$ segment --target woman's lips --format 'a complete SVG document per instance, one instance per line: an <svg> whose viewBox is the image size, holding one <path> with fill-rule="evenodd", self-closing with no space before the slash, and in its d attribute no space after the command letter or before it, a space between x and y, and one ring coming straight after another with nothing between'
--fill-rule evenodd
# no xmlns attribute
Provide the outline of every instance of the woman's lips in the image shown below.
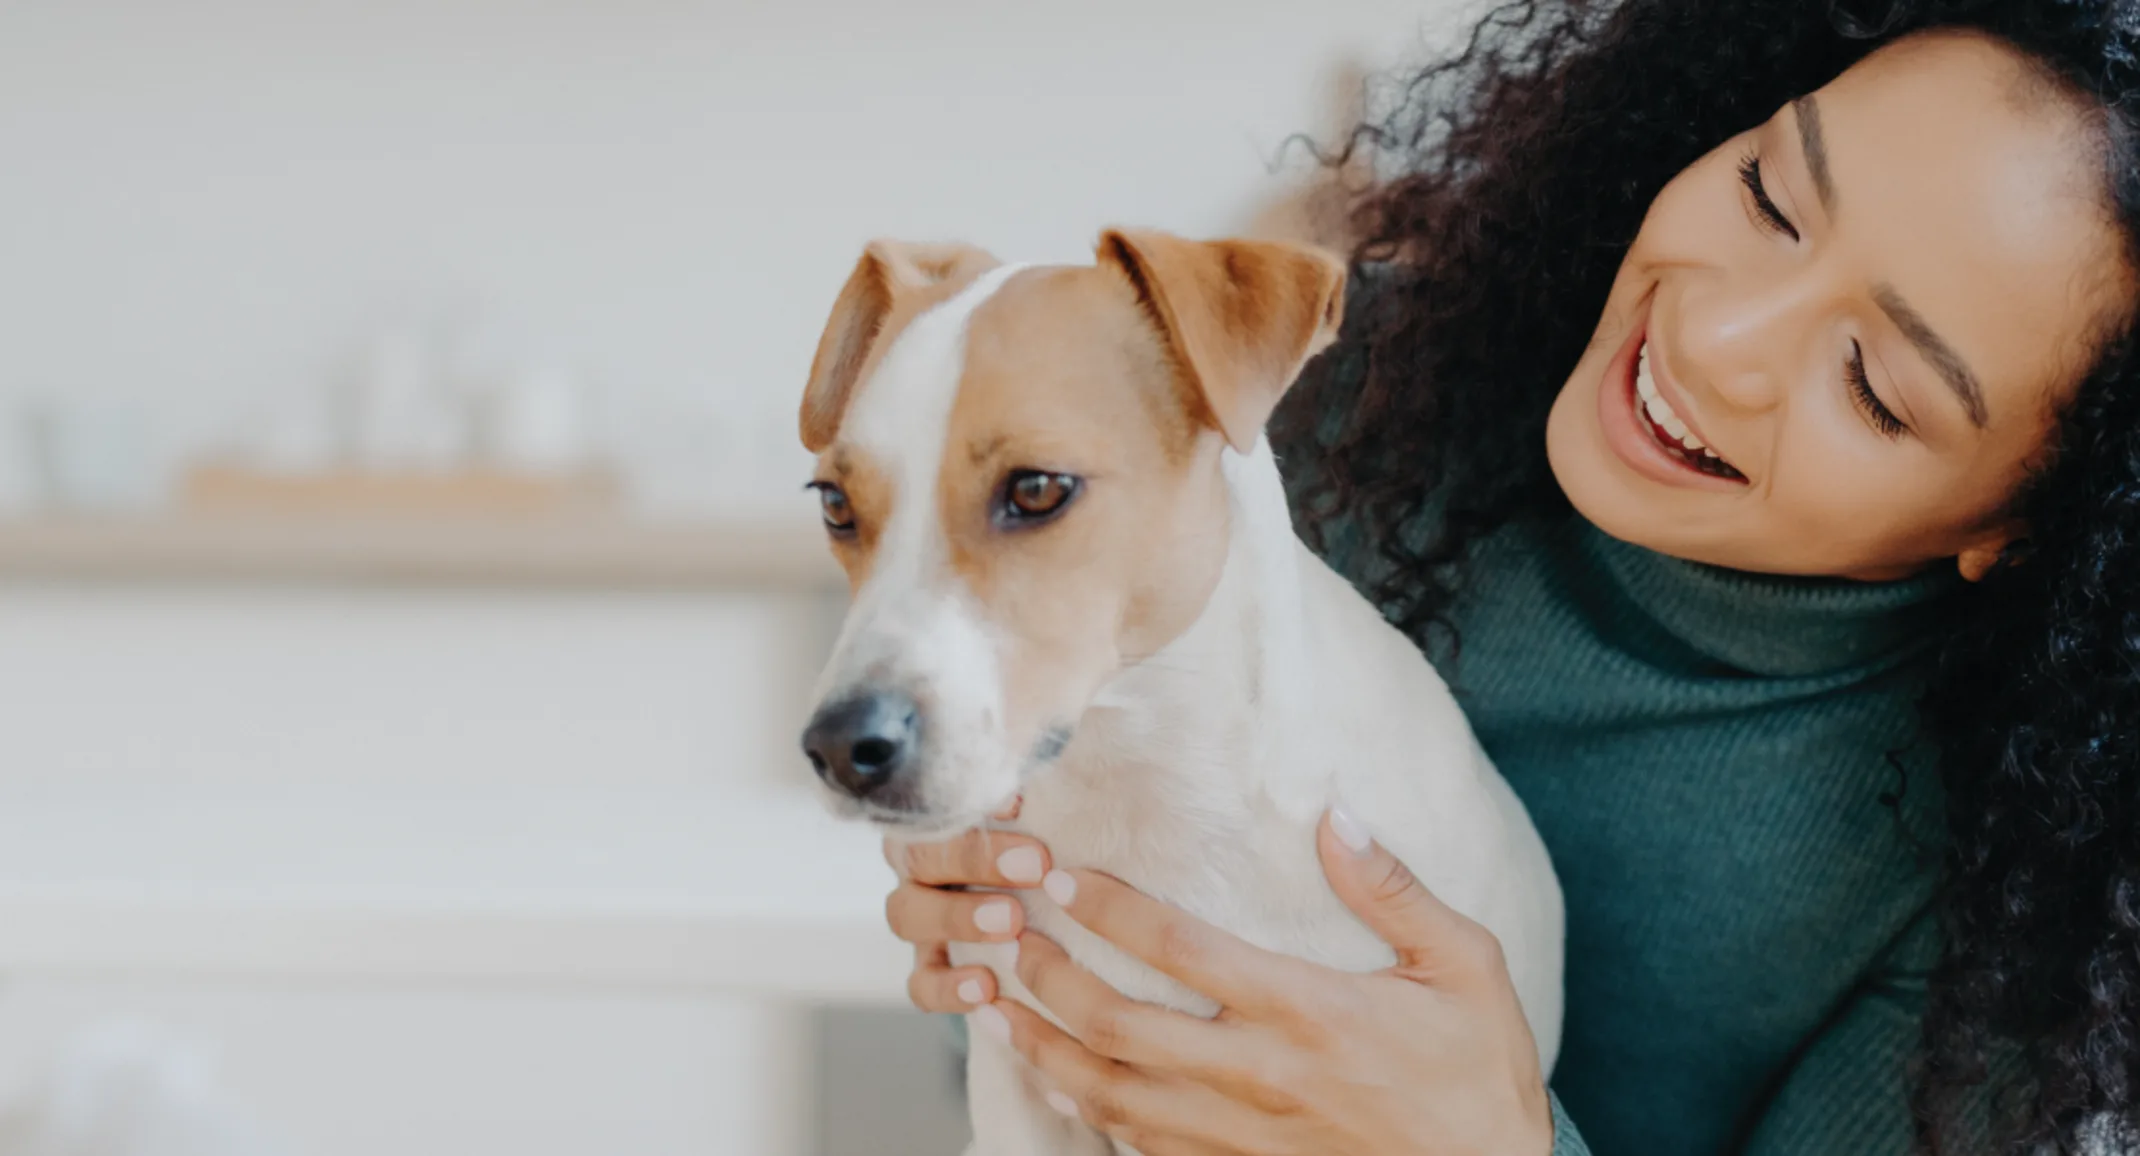
<svg viewBox="0 0 2140 1156"><path fill-rule="evenodd" d="M1648 339L1648 313L1606 368L1599 390L1599 418L1606 442L1628 467L1647 478L1667 485L1737 491L1748 485L1745 476L1720 458L1711 459L1699 451L1693 451L1647 413L1638 394L1637 376ZM1663 408L1669 413L1669 400Z"/></svg>

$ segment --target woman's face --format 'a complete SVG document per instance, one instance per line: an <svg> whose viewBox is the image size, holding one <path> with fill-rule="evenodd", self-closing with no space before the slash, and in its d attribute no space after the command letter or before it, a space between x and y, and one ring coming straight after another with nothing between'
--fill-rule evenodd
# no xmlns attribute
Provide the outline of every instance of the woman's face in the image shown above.
<svg viewBox="0 0 2140 1156"><path fill-rule="evenodd" d="M2076 104L2037 78L2010 48L1976 36L1936 35L1899 41L1695 163L1659 193L1620 269L1593 341L1556 400L1547 429L1551 468L1575 507L1609 534L1677 557L1745 570L1884 579L1955 557L1971 578L2024 530L2007 511L2107 326L2123 320L2132 295L2120 237L2104 205L2098 148Z"/></svg>

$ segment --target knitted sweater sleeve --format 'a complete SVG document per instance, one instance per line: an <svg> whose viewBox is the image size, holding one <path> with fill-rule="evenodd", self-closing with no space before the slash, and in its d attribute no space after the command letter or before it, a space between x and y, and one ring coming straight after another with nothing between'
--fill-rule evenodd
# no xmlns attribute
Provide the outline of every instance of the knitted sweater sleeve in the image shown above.
<svg viewBox="0 0 2140 1156"><path fill-rule="evenodd" d="M1917 976L1897 976L1864 988L1801 1056L1753 1126L1744 1156L1826 1156L1843 1151L1869 1156L1905 1156L1912 1151L1912 1127L1905 1082L1906 1063L1918 1040L1923 988ZM1555 1137L1551 1156L1591 1156L1591 1150L1556 1095L1551 1099Z"/></svg>

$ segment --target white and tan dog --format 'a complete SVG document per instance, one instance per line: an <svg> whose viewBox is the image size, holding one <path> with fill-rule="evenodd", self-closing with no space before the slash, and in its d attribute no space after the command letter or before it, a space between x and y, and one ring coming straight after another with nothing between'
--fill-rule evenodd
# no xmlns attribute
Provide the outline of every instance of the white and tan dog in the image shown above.
<svg viewBox="0 0 2140 1156"><path fill-rule="evenodd" d="M1094 266L1011 267L966 246L871 245L841 292L818 350L800 415L834 552L849 574L855 600L826 671L803 747L844 813L868 817L902 839L937 838L975 825L1022 793L1016 826L1046 842L1058 866L1097 868L1260 946L1355 972L1387 966L1394 956L1329 890L1316 855L1315 824L1340 800L1438 896L1498 936L1548 1072L1561 1023L1562 904L1549 859L1524 810L1477 744L1449 691L1415 647L1296 538L1263 424L1306 360L1332 340L1342 312L1343 266L1317 251L1257 242L1196 243L1154 233L1107 232ZM967 1077L979 1156L1107 1153L1109 1141L1046 1106L1033 1074L1008 1046L975 1032ZM1128 996L1209 1016L1213 1003L1107 945L1029 890L1028 924ZM1006 996L1032 1003L1000 945L958 946L954 962L992 965Z"/></svg>

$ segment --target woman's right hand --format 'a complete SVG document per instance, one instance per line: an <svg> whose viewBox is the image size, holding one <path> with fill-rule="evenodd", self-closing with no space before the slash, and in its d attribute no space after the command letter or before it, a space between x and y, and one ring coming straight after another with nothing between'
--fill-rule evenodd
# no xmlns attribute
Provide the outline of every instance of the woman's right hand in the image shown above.
<svg viewBox="0 0 2140 1156"><path fill-rule="evenodd" d="M980 828L942 842L906 844L885 841L886 856L901 880L886 900L886 917L897 938L915 945L916 957L908 988L911 1001L924 1012L965 1013L996 999L996 979L986 966L952 967L948 955L949 942L1010 943L1024 930L1024 910L1018 899L996 893L958 890L975 887L1014 889L1038 887L1051 864L1045 847L1028 836Z"/></svg>

